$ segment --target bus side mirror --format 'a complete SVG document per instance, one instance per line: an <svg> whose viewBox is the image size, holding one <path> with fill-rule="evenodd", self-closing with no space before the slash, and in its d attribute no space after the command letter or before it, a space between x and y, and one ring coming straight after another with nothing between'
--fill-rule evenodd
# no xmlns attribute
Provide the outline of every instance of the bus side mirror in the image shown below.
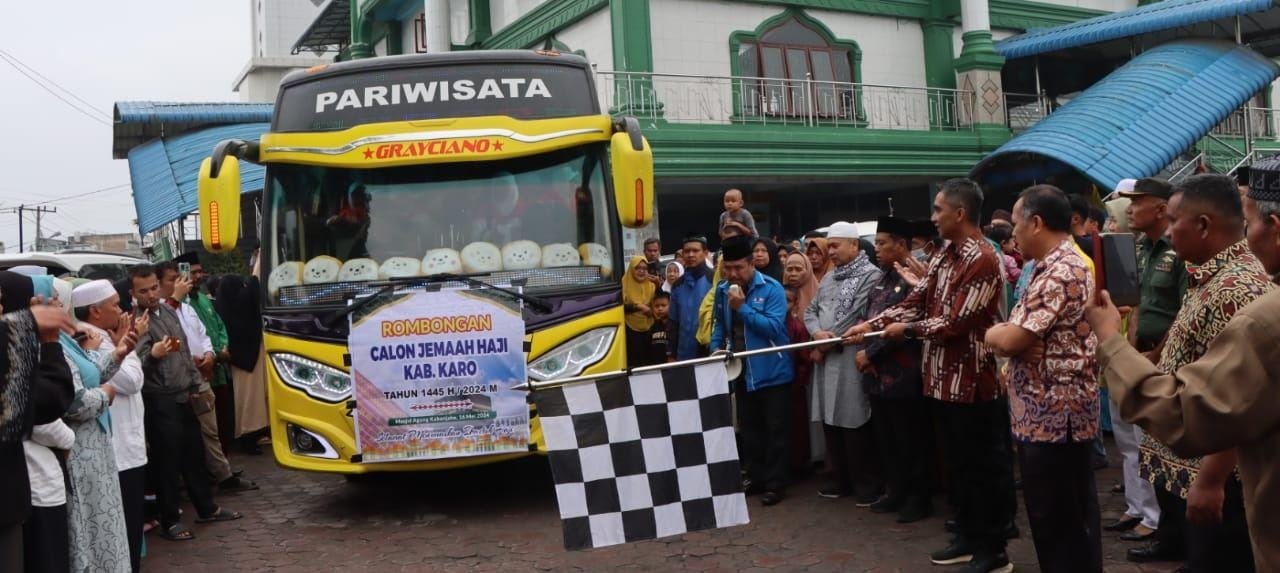
<svg viewBox="0 0 1280 573"><path fill-rule="evenodd" d="M213 171L214 158L205 158L201 165L198 180L197 195L202 242L206 250L212 253L220 253L233 250L236 246L239 234L240 214L240 169L238 159L234 156L224 156L221 160L216 176Z"/></svg>
<svg viewBox="0 0 1280 573"><path fill-rule="evenodd" d="M654 197L653 182L654 178L652 152L647 141L640 133L638 121L629 117L618 121L616 126L623 129L616 129L611 138L610 157L614 190L620 223L627 227L642 227L651 221Z"/></svg>

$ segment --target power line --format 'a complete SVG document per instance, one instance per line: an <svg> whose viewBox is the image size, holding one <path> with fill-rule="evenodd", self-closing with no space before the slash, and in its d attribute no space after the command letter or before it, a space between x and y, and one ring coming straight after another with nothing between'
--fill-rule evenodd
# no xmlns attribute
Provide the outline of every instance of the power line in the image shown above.
<svg viewBox="0 0 1280 573"><path fill-rule="evenodd" d="M94 121L106 126L110 126L111 122L98 116L94 115L78 106L60 94L39 81L7 56L0 54L0 60L3 60L20 73L47 92L55 97L73 109ZM95 109L99 114L103 113Z"/></svg>
<svg viewBox="0 0 1280 573"><path fill-rule="evenodd" d="M32 205L43 205L61 202L80 198L129 187L131 183L123 183L82 193L55 198L35 203Z"/></svg>
<svg viewBox="0 0 1280 573"><path fill-rule="evenodd" d="M99 109L93 104L80 97L70 90L64 87L41 73L15 56L1 49L0 50L0 55L13 61L16 62L29 71L37 76L83 104L89 109L98 113L107 119L111 119L111 115L104 112Z"/></svg>

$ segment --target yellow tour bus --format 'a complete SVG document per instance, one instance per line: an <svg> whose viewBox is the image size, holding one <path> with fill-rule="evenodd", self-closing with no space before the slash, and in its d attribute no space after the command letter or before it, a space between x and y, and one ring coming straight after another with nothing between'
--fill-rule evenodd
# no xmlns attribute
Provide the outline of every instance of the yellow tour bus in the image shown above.
<svg viewBox="0 0 1280 573"><path fill-rule="evenodd" d="M260 265L270 428L275 459L286 468L346 474L446 469L502 461L546 450L536 413L530 413L530 452L381 463L361 463L355 434L347 318L353 300L399 283L426 282L436 274L454 283L519 285L529 380L544 381L623 368L626 361L619 276L623 273L621 226L638 227L650 221L653 202L652 154L634 118L614 118L601 111L590 64L582 57L545 51L479 51L386 57L332 64L294 73L282 82L269 131L257 142L223 141L203 163L198 186L203 242L211 252L234 249L239 229L239 159L265 165Z"/></svg>

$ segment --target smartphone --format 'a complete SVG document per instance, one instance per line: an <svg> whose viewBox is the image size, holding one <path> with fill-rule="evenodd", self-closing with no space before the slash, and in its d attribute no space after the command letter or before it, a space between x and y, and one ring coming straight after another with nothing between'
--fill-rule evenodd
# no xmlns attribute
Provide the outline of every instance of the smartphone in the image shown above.
<svg viewBox="0 0 1280 573"><path fill-rule="evenodd" d="M191 268L190 263L184 262L180 262L178 265L178 269L181 277L185 279L190 279Z"/></svg>
<svg viewBox="0 0 1280 573"><path fill-rule="evenodd" d="M1135 237L1127 233L1108 233L1101 235L1101 260L1094 263L1100 263L1097 270L1099 277L1099 289L1104 289L1108 291L1114 304L1119 307L1136 307L1141 303L1137 265Z"/></svg>

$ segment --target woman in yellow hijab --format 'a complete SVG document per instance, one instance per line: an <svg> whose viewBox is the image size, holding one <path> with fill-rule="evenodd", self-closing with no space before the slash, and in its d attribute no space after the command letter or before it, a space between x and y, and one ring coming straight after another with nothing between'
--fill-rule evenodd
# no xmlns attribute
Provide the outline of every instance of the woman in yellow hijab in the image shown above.
<svg viewBox="0 0 1280 573"><path fill-rule="evenodd" d="M634 256L630 262L626 272L621 278L626 330L626 338L628 366L643 364L643 354L646 336L654 322L649 305L657 286L649 280L646 259L642 256Z"/></svg>

